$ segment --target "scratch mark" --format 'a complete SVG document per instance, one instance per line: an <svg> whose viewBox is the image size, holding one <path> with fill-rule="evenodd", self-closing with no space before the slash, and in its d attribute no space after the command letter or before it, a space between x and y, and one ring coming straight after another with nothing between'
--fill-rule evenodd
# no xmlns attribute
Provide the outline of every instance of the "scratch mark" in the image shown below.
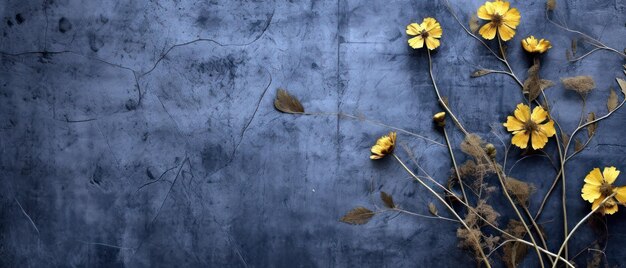
<svg viewBox="0 0 626 268"><path fill-rule="evenodd" d="M144 76L154 71L159 64L172 50L176 48L185 46L199 42L207 42L212 43L221 47L245 47L250 45L254 43L260 39L265 33L269 27L273 19L274 14L276 10L274 8L272 12L269 16L266 24L260 33L252 40L246 43L239 44L235 43L231 44L225 44L218 41L214 39L206 38L200 38L196 39L186 42L173 45L164 52L157 60L149 70L139 76Z"/></svg>
<svg viewBox="0 0 626 268"><path fill-rule="evenodd" d="M40 233L36 225L32 219L25 210L20 203L16 197L14 197L14 199L20 208L22 213L26 216L29 221L36 231L39 236Z"/></svg>

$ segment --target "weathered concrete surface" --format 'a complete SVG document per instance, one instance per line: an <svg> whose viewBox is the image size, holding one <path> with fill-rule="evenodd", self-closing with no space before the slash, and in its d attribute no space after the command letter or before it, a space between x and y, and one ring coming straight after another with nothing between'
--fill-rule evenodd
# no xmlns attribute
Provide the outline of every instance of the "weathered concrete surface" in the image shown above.
<svg viewBox="0 0 626 268"><path fill-rule="evenodd" d="M438 110L428 75L426 54L408 49L404 32L406 24L430 15L441 21L444 31L443 44L434 56L435 72L442 90L469 130L483 134L503 151L495 136L489 134L491 124L502 122L521 100L518 87L509 77L494 75L470 80L469 73L479 66L501 68L485 49L464 33L440 1L129 1L6 1L0 4L0 52L0 204L0 267L82 266L177 267L353 267L471 266L471 256L456 247L453 224L407 216L381 215L365 226L350 226L337 222L343 213L358 205L373 207L380 189L390 193L404 208L423 213L432 197L415 183L392 161L370 162L367 149L387 128L334 116L297 117L278 113L271 107L276 88L285 87L300 98L308 111L355 113L444 142L440 134L433 130L429 117ZM552 40L555 46L543 59L542 75L549 79L582 74L593 75L599 88L589 97L589 109L603 115L608 94L625 61L605 51L572 65L563 57L572 37L548 24L543 16L543 2L513 1L524 17L509 51L514 70L523 78L529 61L518 45L520 38L532 34ZM569 165L568 180L570 225L589 211L589 206L578 197L583 177L592 167L614 165L625 171L624 112L620 111L601 124L597 138ZM559 14L570 25L600 38L608 45L621 50L626 36L625 19L626 5L621 1L559 1ZM444 182L450 167L446 149L400 133L399 139L413 150L432 175ZM511 175L535 183L539 191L530 208L535 211L555 172L545 158L533 157L518 163ZM559 84L547 92L562 127L570 133L578 120L579 100ZM626 261L620 240L626 235L620 227L626 220L625 213L607 217L610 237L606 252L611 265ZM555 195L542 218L554 248L561 239L561 208ZM464 22L482 3L475 0L452 3ZM571 245L571 252L578 252L595 239L586 227ZM521 151L512 149L509 167L520 157ZM584 264L588 255L585 251L575 261ZM453 139L458 143L462 136L453 130ZM546 149L555 157L554 144Z"/></svg>

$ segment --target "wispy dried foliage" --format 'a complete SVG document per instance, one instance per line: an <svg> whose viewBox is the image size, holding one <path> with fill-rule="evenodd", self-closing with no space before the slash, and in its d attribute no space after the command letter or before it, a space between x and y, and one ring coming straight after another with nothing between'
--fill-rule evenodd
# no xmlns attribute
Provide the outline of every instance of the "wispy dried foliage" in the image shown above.
<svg viewBox="0 0 626 268"><path fill-rule="evenodd" d="M286 90L282 89L278 89L275 101L274 100L274 105L276 109L282 112L291 114L304 113L304 108L298 99L290 95Z"/></svg>
<svg viewBox="0 0 626 268"><path fill-rule="evenodd" d="M508 268L513 268L517 266L526 255L528 251L528 245L518 242L508 242L503 247L503 254L502 258ZM526 233L524 225L519 221L512 219L508 223L507 227L505 231L510 234L516 237L523 237ZM506 237L506 239L513 239L513 237Z"/></svg>
<svg viewBox="0 0 626 268"><path fill-rule="evenodd" d="M535 189L533 185L529 183L521 181L511 177L505 179L505 183L507 190L514 198L520 205L527 206L528 204L529 198Z"/></svg>
<svg viewBox="0 0 626 268"><path fill-rule="evenodd" d="M467 135L460 145L461 150L468 155L478 159L483 158L483 157L485 153L484 147L486 143L481 137L475 134L471 133L471 134Z"/></svg>
<svg viewBox="0 0 626 268"><path fill-rule="evenodd" d="M394 202L393 197L385 192L381 191L380 193L380 197L383 202L384 203L386 207L391 208L396 208L396 206Z"/></svg>
<svg viewBox="0 0 626 268"><path fill-rule="evenodd" d="M567 89L575 91L582 95L585 95L592 91L596 87L594 79L590 76L577 76L573 77L562 78L561 81L564 87Z"/></svg>
<svg viewBox="0 0 626 268"><path fill-rule="evenodd" d="M532 101L536 99L540 95L542 91L554 85L552 81L544 79L541 79L539 75L540 65L537 60L528 70L528 77L525 81L523 85L523 92L528 95L529 100Z"/></svg>
<svg viewBox="0 0 626 268"><path fill-rule="evenodd" d="M356 207L344 215L340 220L341 221L345 223L356 225L361 225L367 223L375 214L375 212L363 207Z"/></svg>
<svg viewBox="0 0 626 268"><path fill-rule="evenodd" d="M457 237L459 241L458 244L459 248L467 249L471 251L476 257L478 259L480 258L479 252L482 247L480 243L482 235L482 233L479 228L470 228L469 230L463 227L457 228Z"/></svg>

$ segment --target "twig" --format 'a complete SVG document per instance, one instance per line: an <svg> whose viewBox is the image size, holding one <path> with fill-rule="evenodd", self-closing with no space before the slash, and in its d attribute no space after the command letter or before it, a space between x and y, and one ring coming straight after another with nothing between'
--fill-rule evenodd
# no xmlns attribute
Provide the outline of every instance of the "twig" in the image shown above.
<svg viewBox="0 0 626 268"><path fill-rule="evenodd" d="M429 62L429 72L433 86L440 104L449 115L454 122L465 135L468 135L469 133L461 124L457 118L444 101L440 93L433 74L431 53L430 55L430 49L427 49L427 51Z"/></svg>
<svg viewBox="0 0 626 268"><path fill-rule="evenodd" d="M457 179L458 179L464 200L469 203L464 187L464 183L462 179L461 178L459 171L453 151L452 146L450 142L449 137L445 128L445 126L440 127L442 128L446 142L448 149L453 165Z"/></svg>
<svg viewBox="0 0 626 268"><path fill-rule="evenodd" d="M448 209L458 220L470 233L471 229L448 203L436 192L432 188L426 184L409 169L400 159L397 155L393 154L394 158L401 164L403 168L423 186L429 190L441 203L445 205ZM489 260L484 253L483 249L480 245L480 241L474 235L473 237L477 246L476 247L479 253L483 259L485 263L485 265L489 268L491 267Z"/></svg>
<svg viewBox="0 0 626 268"><path fill-rule="evenodd" d="M615 193L614 193L609 196L605 198L604 199L600 204L583 218L577 223L569 234L565 239L560 247L558 253L557 251L557 256L560 256L566 246L568 241L572 236L577 229L592 215L603 206L606 201L612 198L617 194ZM558 261L553 264L552 268L555 268L558 262Z"/></svg>
<svg viewBox="0 0 626 268"><path fill-rule="evenodd" d="M402 133L416 137L422 139L439 146L445 147L446 145L443 144L434 140L418 134L401 128L392 126L378 121L365 118L349 114L344 113L328 112L316 112L312 113L308 112L302 113L293 113L297 115L318 116L338 116L366 122L372 124L384 127L395 130Z"/></svg>

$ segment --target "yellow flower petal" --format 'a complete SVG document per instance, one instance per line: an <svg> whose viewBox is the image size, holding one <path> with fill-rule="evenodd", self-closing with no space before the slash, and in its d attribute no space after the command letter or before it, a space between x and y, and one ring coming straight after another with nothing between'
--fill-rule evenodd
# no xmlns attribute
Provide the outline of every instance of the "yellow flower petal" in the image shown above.
<svg viewBox="0 0 626 268"><path fill-rule="evenodd" d="M507 131L511 132L521 130L524 128L524 123L517 119L516 117L512 116L508 116L507 118L507 122L502 125L507 128Z"/></svg>
<svg viewBox="0 0 626 268"><path fill-rule="evenodd" d="M550 41L543 39L539 40L534 37L535 36L530 36L522 40L522 45L525 51L529 52L530 53L543 53L552 47Z"/></svg>
<svg viewBox="0 0 626 268"><path fill-rule="evenodd" d="M503 15L503 23L513 29L516 29L520 22L521 16L519 12L516 8L513 8L509 10Z"/></svg>
<svg viewBox="0 0 626 268"><path fill-rule="evenodd" d="M423 30L419 24L415 23L410 23L412 24L407 25L406 33L409 35L415 36L420 34L422 31Z"/></svg>
<svg viewBox="0 0 626 268"><path fill-rule="evenodd" d="M600 190L600 186L596 185L588 184L589 183L585 184L584 185L581 192L581 197L585 200L591 203L593 202L601 196Z"/></svg>
<svg viewBox="0 0 626 268"><path fill-rule="evenodd" d="M436 27L428 31L429 37L440 38L441 38L443 31L438 22Z"/></svg>
<svg viewBox="0 0 626 268"><path fill-rule="evenodd" d="M479 18L485 20L491 20L491 16L489 12L487 10L486 4L481 6L480 6L477 12L478 19Z"/></svg>
<svg viewBox="0 0 626 268"><path fill-rule="evenodd" d="M510 7L510 3L505 1L497 1L493 2L494 9L494 13L501 15L502 15L506 14Z"/></svg>
<svg viewBox="0 0 626 268"><path fill-rule="evenodd" d="M620 203L625 204L626 204L626 186L622 186L614 189L613 192L616 193L615 197Z"/></svg>
<svg viewBox="0 0 626 268"><path fill-rule="evenodd" d="M551 48L552 48L550 41L543 39L541 39L538 44L537 47L537 52L542 53L546 51Z"/></svg>
<svg viewBox="0 0 626 268"><path fill-rule="evenodd" d="M496 34L497 28L496 24L492 22L491 22L482 26L479 30L479 34L484 38L488 40L490 40L494 39Z"/></svg>
<svg viewBox="0 0 626 268"><path fill-rule="evenodd" d="M603 175L604 179L607 183L612 184L620 174L620 171L618 170L614 167L605 167L603 171Z"/></svg>
<svg viewBox="0 0 626 268"><path fill-rule="evenodd" d="M607 197L602 195L600 197L595 200L594 201L592 205L592 210L597 209L595 208L599 207L600 203Z"/></svg>
<svg viewBox="0 0 626 268"><path fill-rule="evenodd" d="M422 48L424 45L424 40L421 35L416 36L408 40L409 45L413 48L416 49Z"/></svg>
<svg viewBox="0 0 626 268"><path fill-rule="evenodd" d="M605 202L602 209L602 213L611 215L617 212L618 210L618 206L616 202L615 202L613 198L610 199L606 201L608 202Z"/></svg>
<svg viewBox="0 0 626 268"><path fill-rule="evenodd" d="M437 39L430 36L426 38L426 45L429 50L433 50L440 46L440 41Z"/></svg>
<svg viewBox="0 0 626 268"><path fill-rule="evenodd" d="M395 144L396 137L396 133L395 132L391 132L387 135L383 136L377 140L375 145L370 150L372 154L369 159L380 159L393 152Z"/></svg>
<svg viewBox="0 0 626 268"><path fill-rule="evenodd" d="M533 110L531 114L531 120L536 123L539 124L545 121L548 117L548 112L544 110L541 106L536 106Z"/></svg>
<svg viewBox="0 0 626 268"><path fill-rule="evenodd" d="M530 107L522 103L518 104L515 111L514 112L515 117L519 120L523 122L527 122L530 118L531 116Z"/></svg>
<svg viewBox="0 0 626 268"><path fill-rule="evenodd" d="M428 32L437 27L440 27L439 23L433 18L429 17L425 18L424 17L423 21L420 26L426 31Z"/></svg>
<svg viewBox="0 0 626 268"><path fill-rule="evenodd" d="M532 146L532 148L536 150L544 147L548 140L548 139L544 133L540 131L536 130L532 132L531 140Z"/></svg>
<svg viewBox="0 0 626 268"><path fill-rule="evenodd" d="M585 177L584 181L585 183L594 185L599 186L602 184L603 180L602 173L601 173L599 168L595 168Z"/></svg>
<svg viewBox="0 0 626 268"><path fill-rule="evenodd" d="M498 27L498 33L500 37L503 41L507 41L513 38L515 34L515 30L506 25L502 25Z"/></svg>
<svg viewBox="0 0 626 268"><path fill-rule="evenodd" d="M517 146L522 149L523 149L527 148L528 142L530 135L525 131L520 131L515 134L514 135L511 141L512 144Z"/></svg>
<svg viewBox="0 0 626 268"><path fill-rule="evenodd" d="M554 126L554 121L550 120L544 124L537 125L542 133L548 137L551 137L555 135L556 134L556 130Z"/></svg>
<svg viewBox="0 0 626 268"><path fill-rule="evenodd" d="M487 14L491 15L495 14L495 7L493 2L492 2L486 1L488 2L485 2L484 6L486 10Z"/></svg>

